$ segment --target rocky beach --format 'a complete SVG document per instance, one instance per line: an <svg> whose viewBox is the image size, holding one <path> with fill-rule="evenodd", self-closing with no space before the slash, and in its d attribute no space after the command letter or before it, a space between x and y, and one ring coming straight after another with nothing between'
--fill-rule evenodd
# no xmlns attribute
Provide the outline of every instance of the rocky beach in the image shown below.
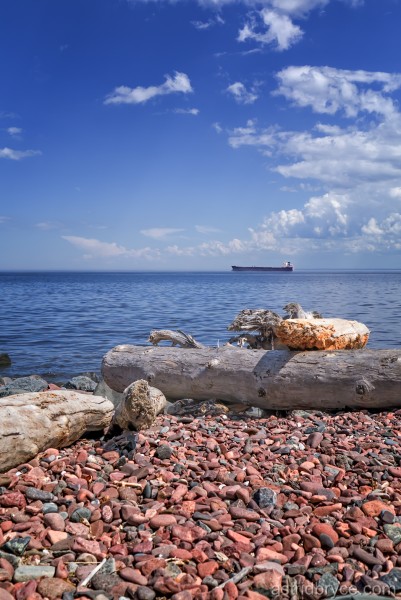
<svg viewBox="0 0 401 600"><path fill-rule="evenodd" d="M263 600L267 598L318 600L325 598L384 598L401 596L401 410L371 413L367 411L340 412L296 411L264 413L263 417L234 412L222 406L203 406L198 416L162 414L149 429L131 434L131 440L89 434L68 448L50 448L32 460L0 475L0 600L27 600L79 598L153 600L161 597L176 600ZM8 395L14 386L42 379L35 377L1 382L0 395ZM92 394L89 376L74 381Z"/></svg>

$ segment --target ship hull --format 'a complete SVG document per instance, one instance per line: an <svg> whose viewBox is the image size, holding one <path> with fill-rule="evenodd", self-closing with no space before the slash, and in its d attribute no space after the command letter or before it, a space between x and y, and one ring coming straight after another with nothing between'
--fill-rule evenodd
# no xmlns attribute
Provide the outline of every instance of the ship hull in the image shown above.
<svg viewBox="0 0 401 600"><path fill-rule="evenodd" d="M250 267L232 266L232 270L234 271L238 271L269 272L292 272L293 270L293 266L275 267L258 267L254 266Z"/></svg>

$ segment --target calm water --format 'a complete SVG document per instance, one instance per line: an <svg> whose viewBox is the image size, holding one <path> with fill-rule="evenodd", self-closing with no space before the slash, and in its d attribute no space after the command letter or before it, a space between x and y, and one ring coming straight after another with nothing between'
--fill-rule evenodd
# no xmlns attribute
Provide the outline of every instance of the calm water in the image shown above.
<svg viewBox="0 0 401 600"><path fill-rule="evenodd" d="M0 315L0 351L9 353L14 364L8 368L0 368L0 376L12 376L39 373L57 381L85 371L99 371L102 357L113 346L124 343L144 345L152 329L182 329L206 345L223 344L232 334L225 329L241 309L248 308L268 308L283 314L282 307L290 301L298 301L305 309L317 309L325 316L349 318L364 322L371 330L369 348L399 347L401 336L401 271L296 271L292 273L236 273L228 272L130 273L0 273L1 310Z"/></svg>

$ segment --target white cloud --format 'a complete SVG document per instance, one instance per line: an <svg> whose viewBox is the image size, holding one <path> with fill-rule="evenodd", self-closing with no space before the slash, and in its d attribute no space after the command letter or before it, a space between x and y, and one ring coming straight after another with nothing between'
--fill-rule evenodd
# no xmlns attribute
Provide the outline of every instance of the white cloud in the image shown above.
<svg viewBox="0 0 401 600"><path fill-rule="evenodd" d="M62 238L77 248L85 251L84 259L107 258L125 257L128 258L141 258L151 260L159 257L160 253L158 249L153 249L148 247L137 249L128 249L114 242L103 242L99 240L91 238L87 238L76 236L62 236Z"/></svg>
<svg viewBox="0 0 401 600"><path fill-rule="evenodd" d="M161 239L184 231L184 229L176 228L151 228L149 229L141 230L140 233L145 236L155 239Z"/></svg>
<svg viewBox="0 0 401 600"><path fill-rule="evenodd" d="M298 106L303 107L311 107L314 112L325 114L334 114L342 110L347 117L354 117L361 112L372 113L388 116L395 112L395 105L391 98L385 95L401 87L401 74L396 74L358 70L354 71L338 69L326 66L316 67L306 66L291 66L284 69L277 74L279 85L274 94L283 96ZM373 84L381 88L379 91L365 87Z"/></svg>
<svg viewBox="0 0 401 600"><path fill-rule="evenodd" d="M216 122L212 124L212 126L218 134L222 133L223 131L223 129L219 122Z"/></svg>
<svg viewBox="0 0 401 600"><path fill-rule="evenodd" d="M391 198L401 198L401 186L397 187L395 187L390 189L389 194Z"/></svg>
<svg viewBox="0 0 401 600"><path fill-rule="evenodd" d="M195 228L198 233L205 234L219 233L221 230L217 228L213 227L207 226L196 225Z"/></svg>
<svg viewBox="0 0 401 600"><path fill-rule="evenodd" d="M267 9L263 9L259 14L267 30L260 32L257 31L257 25L254 19L248 22L239 32L237 40L243 42L248 40L252 40L264 45L274 45L275 48L280 51L286 50L299 41L303 34L301 28L293 23L287 14L282 14L273 10Z"/></svg>
<svg viewBox="0 0 401 600"><path fill-rule="evenodd" d="M45 231L48 230L58 229L63 226L60 222L44 221L42 222L37 222L36 227L40 229Z"/></svg>
<svg viewBox="0 0 401 600"><path fill-rule="evenodd" d="M177 114L182 114L196 116L200 113L200 110L196 108L178 108L173 110L173 112Z"/></svg>
<svg viewBox="0 0 401 600"><path fill-rule="evenodd" d="M11 149L6 147L1 149L0 150L0 158L5 158L18 161L19 160L30 157L37 156L42 154L39 150L30 150L22 151Z"/></svg>
<svg viewBox="0 0 401 600"><path fill-rule="evenodd" d="M154 97L176 93L191 93L193 90L189 78L185 73L175 72L174 76L166 75L164 83L157 86L141 87L131 88L127 86L120 86L115 88L113 92L106 97L104 104L108 105L113 104L140 104L145 103Z"/></svg>
<svg viewBox="0 0 401 600"><path fill-rule="evenodd" d="M248 91L243 83L239 82L235 82L227 87L227 92L233 96L237 103L242 104L252 104L258 99L258 95L252 91Z"/></svg>
<svg viewBox="0 0 401 600"><path fill-rule="evenodd" d="M194 20L196 21L191 21L191 24L197 29L201 31L209 29L219 24L224 24L225 22L223 18L219 15L217 15L213 18L211 18L206 21Z"/></svg>
<svg viewBox="0 0 401 600"><path fill-rule="evenodd" d="M292 207L270 213L259 228L251 229L250 248L258 243L262 247L291 252L309 250L356 252L397 252L401 247L401 115L390 96L391 92L401 87L401 75L381 72L347 71L325 67L291 67L279 73L280 93L299 107L311 107L315 112L328 115L341 112L352 121L349 127L320 122L306 131L285 131L276 126L263 129L253 119L229 133L229 142L232 147L252 146L268 157L270 169L285 177L300 181L303 192L313 189L312 183L319 184L320 191L309 198L302 206Z"/></svg>
<svg viewBox="0 0 401 600"><path fill-rule="evenodd" d="M21 129L23 128L15 127L9 127L7 128L7 132L11 137L15 137L18 138L21 134L23 130Z"/></svg>

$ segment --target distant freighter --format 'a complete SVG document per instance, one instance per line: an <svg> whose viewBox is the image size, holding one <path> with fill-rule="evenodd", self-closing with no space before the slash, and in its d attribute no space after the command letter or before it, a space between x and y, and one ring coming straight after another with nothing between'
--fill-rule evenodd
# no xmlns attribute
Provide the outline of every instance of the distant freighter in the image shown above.
<svg viewBox="0 0 401 600"><path fill-rule="evenodd" d="M232 266L232 271L247 271L280 272L291 272L294 270L294 266L288 261L280 267L259 267L255 266L247 267L236 266Z"/></svg>

